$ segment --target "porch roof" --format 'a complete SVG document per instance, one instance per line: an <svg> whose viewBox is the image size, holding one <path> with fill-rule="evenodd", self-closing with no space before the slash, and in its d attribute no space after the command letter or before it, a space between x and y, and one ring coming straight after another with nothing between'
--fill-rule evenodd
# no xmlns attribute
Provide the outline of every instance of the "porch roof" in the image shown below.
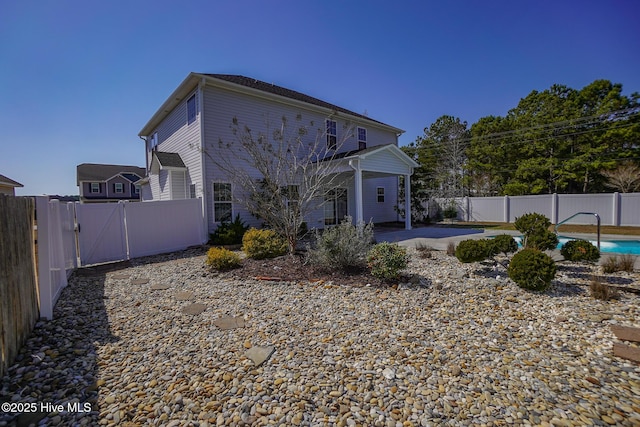
<svg viewBox="0 0 640 427"><path fill-rule="evenodd" d="M344 163L344 170L353 170L352 161L357 161L358 167L361 171L375 172L384 174L399 175L411 175L414 169L420 165L412 159L393 143L392 143L336 154L321 161L332 161Z"/></svg>

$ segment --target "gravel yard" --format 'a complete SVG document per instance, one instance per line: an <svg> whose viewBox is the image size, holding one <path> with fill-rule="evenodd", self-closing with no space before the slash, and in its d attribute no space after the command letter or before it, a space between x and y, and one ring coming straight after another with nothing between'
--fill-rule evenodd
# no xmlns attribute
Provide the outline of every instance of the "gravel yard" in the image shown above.
<svg viewBox="0 0 640 427"><path fill-rule="evenodd" d="M360 425L364 426L511 425L640 425L640 365L612 356L612 324L640 326L639 295L622 292L619 299L607 302L590 298L587 285L592 267L562 263L551 289L543 295L524 291L507 279L505 270L486 264L463 264L441 252L433 252L432 259L421 259L412 251L411 282L392 287L343 285L329 280L276 282L239 278L236 273L212 274L205 268L202 250L134 260L120 270L74 275L55 309L55 321L39 322L9 374L1 380L0 401L70 406L75 409L34 414L0 413L0 425L167 425L171 426L242 425ZM247 355L249 348L274 347L273 355L258 367ZM639 284L640 274L616 273L616 282ZM214 323L225 317L239 318L235 329L221 328ZM77 411L90 402L92 411Z"/></svg>

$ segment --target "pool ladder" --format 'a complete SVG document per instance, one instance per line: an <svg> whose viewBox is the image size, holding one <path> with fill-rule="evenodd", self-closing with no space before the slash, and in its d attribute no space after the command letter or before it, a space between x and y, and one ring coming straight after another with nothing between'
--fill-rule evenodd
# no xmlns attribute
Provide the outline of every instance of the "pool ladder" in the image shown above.
<svg viewBox="0 0 640 427"><path fill-rule="evenodd" d="M556 236L558 233L558 227L577 216L582 215L592 215L596 217L597 223L597 247L599 251L600 249L600 229L601 221L600 217L597 213L589 212L579 212L575 214L556 224L554 229Z"/></svg>

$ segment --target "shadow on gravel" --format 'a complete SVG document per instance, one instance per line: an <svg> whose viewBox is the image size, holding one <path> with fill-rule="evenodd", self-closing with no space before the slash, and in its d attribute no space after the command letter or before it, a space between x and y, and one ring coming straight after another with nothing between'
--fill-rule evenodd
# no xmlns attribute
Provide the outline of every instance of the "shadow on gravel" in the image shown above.
<svg viewBox="0 0 640 427"><path fill-rule="evenodd" d="M49 321L43 320L39 321L17 357L14 365L10 367L0 383L0 401L14 403L12 412L0 412L0 421L10 426L49 425L97 425L99 412L97 407L98 389L97 380L98 368L96 351L98 347L118 340L111 333L104 301L106 273L129 266L124 262L119 264L77 270L69 280L69 285L64 289L54 310L54 319Z"/></svg>

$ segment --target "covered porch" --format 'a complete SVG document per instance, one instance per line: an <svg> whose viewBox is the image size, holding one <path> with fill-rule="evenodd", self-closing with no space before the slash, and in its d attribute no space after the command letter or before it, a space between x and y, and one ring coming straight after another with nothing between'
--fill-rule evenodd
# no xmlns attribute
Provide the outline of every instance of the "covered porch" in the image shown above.
<svg viewBox="0 0 640 427"><path fill-rule="evenodd" d="M385 144L351 152L341 153L333 157L331 162L335 162L333 171L353 181L353 203L354 213L353 217L356 223L365 221L364 213L363 188L363 182L368 179L404 176L404 194L410 194L410 178L414 168L420 166L394 144ZM411 212L411 202L410 197L405 197L404 204L405 213ZM405 215L405 230L411 230L411 215ZM384 200L387 205L391 204L395 205L397 200Z"/></svg>

